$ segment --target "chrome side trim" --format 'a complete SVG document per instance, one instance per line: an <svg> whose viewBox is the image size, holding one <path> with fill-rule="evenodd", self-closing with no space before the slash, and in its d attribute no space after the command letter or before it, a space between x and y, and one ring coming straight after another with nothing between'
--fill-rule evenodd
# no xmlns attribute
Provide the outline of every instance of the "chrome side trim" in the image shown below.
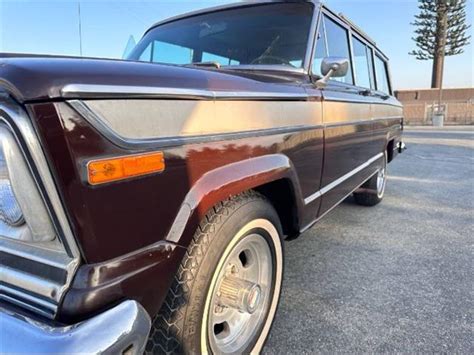
<svg viewBox="0 0 474 355"><path fill-rule="evenodd" d="M376 101L368 99L367 100L351 98L349 99L346 98L330 97L325 96L324 101L331 102L355 103L370 104L387 106L391 106L399 108L403 108L402 104L397 104L388 102L384 102Z"/></svg>
<svg viewBox="0 0 474 355"><path fill-rule="evenodd" d="M165 148L187 144L197 144L207 142L215 142L227 140L232 140L271 135L275 135L298 132L317 129L322 129L323 125L305 125L282 127L225 133L208 134L189 136L169 137L146 139L131 139L123 137L111 129L105 124L103 119L94 112L83 102L79 100L71 100L67 103L83 117L105 137L113 143L120 147L131 149Z"/></svg>
<svg viewBox="0 0 474 355"><path fill-rule="evenodd" d="M253 137L282 134L293 133L304 131L343 126L347 125L364 124L391 119L402 119L397 116L376 118L367 120L335 122L336 123L297 125L271 128L257 129L243 131L216 133L209 134L205 133L197 135L170 136L151 138L126 138L116 132L107 125L102 117L93 110L82 100L68 100L67 103L105 137L118 146L129 149L140 149L163 148L187 144L199 144L199 143L241 139Z"/></svg>
<svg viewBox="0 0 474 355"><path fill-rule="evenodd" d="M342 198L335 204L321 215L317 217L314 221L311 222L304 227L300 229L300 233L304 233L306 231L319 221L338 206L348 197L355 191L360 187L358 186L355 188L349 193ZM363 180L366 181L376 174L378 173L376 172L367 177L367 178Z"/></svg>
<svg viewBox="0 0 474 355"><path fill-rule="evenodd" d="M366 120L359 120L349 121L333 122L325 123L324 126L326 128L334 128L343 126L354 125L359 125L370 124L374 122L376 120L370 119Z"/></svg>
<svg viewBox="0 0 474 355"><path fill-rule="evenodd" d="M194 89L188 89L164 87L156 88L158 87L100 85L78 84L68 84L61 89L61 96L68 99L75 98L125 98L129 99L136 98L165 98L172 99L217 100L221 99L232 100L267 100L276 99L299 100L308 100L309 96L305 93L260 92L244 91L237 92L229 91L217 91Z"/></svg>
<svg viewBox="0 0 474 355"><path fill-rule="evenodd" d="M388 117L372 118L374 119L363 120L347 121L337 122L327 123L323 124L325 129L326 128L332 128L350 125L355 125L353 124L359 125L375 123L380 121L395 120L401 120L403 116L386 116Z"/></svg>
<svg viewBox="0 0 474 355"><path fill-rule="evenodd" d="M71 326L59 326L52 324L46 324L3 308L0 309L0 329L2 329L2 338L1 351L5 353L29 353L33 352L44 353L57 353L124 354L126 349L128 354L142 354L146 344L151 326L151 321L150 317L143 307L135 301L124 301L124 302L92 318Z"/></svg>
<svg viewBox="0 0 474 355"><path fill-rule="evenodd" d="M313 202L318 199L322 196L322 192L320 191L318 191L306 198L305 199L304 201L306 205L307 205Z"/></svg>
<svg viewBox="0 0 474 355"><path fill-rule="evenodd" d="M356 174L360 172L384 156L384 153L380 153L370 159L363 164L354 169L326 186L320 190L311 195L304 200L305 204L307 205L312 202L329 192L336 187Z"/></svg>

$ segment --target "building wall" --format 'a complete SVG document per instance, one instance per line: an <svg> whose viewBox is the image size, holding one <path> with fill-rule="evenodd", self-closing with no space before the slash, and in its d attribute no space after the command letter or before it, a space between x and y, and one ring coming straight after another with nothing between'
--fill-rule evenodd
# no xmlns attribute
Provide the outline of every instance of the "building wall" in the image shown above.
<svg viewBox="0 0 474 355"><path fill-rule="evenodd" d="M405 123L409 125L431 125L433 112L437 111L440 94L439 89L425 89L421 90L404 90L396 91L396 96L401 101L404 106L404 111ZM456 125L469 125L474 124L474 88L463 88L459 89L443 89L441 95L441 108L445 113L445 124Z"/></svg>

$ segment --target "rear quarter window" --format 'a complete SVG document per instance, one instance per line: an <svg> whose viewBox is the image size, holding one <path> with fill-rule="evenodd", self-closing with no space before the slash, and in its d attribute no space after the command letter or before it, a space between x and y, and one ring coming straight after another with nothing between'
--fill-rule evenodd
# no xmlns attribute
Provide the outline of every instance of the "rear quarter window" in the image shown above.
<svg viewBox="0 0 474 355"><path fill-rule="evenodd" d="M377 90L386 94L390 94L390 89L388 77L387 65L385 61L377 55L375 57L375 65Z"/></svg>

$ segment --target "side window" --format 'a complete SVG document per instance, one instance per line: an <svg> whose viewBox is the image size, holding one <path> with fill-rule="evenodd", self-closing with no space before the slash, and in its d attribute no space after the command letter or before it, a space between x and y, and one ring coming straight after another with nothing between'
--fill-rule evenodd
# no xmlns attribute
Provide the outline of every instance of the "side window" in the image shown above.
<svg viewBox="0 0 474 355"><path fill-rule="evenodd" d="M377 86L377 90L390 95L390 91L387 73L387 67L385 61L377 55L375 57L375 66Z"/></svg>
<svg viewBox="0 0 474 355"><path fill-rule="evenodd" d="M148 45L144 51L143 51L138 60L144 62L150 62L151 60L152 44L151 44L149 45Z"/></svg>
<svg viewBox="0 0 474 355"><path fill-rule="evenodd" d="M193 54L193 50L191 49L168 43L159 41L154 41L149 44L139 57L139 61L160 63L185 64L192 62Z"/></svg>
<svg viewBox="0 0 474 355"><path fill-rule="evenodd" d="M326 33L328 54L330 56L342 57L350 59L351 57L349 47L349 40L348 31L344 28L332 20L325 16L324 17L324 24ZM332 78L335 80L343 82L349 84L353 84L352 68L350 67L346 76L342 78Z"/></svg>
<svg viewBox="0 0 474 355"><path fill-rule="evenodd" d="M154 41L152 47L152 62L159 63L161 62L175 64L187 64L192 62L193 54L193 50L189 48L184 47L168 43L159 41Z"/></svg>
<svg viewBox="0 0 474 355"><path fill-rule="evenodd" d="M326 37L324 25L321 21L317 40L312 67L312 73L322 77L321 69L321 65L323 58L327 57L328 55L326 43Z"/></svg>
<svg viewBox="0 0 474 355"><path fill-rule="evenodd" d="M356 85L365 88L371 88L371 76L370 74L372 66L371 62L369 59L369 54L368 47L362 42L356 38L352 37L353 42L354 64L353 62L355 73L356 81Z"/></svg>

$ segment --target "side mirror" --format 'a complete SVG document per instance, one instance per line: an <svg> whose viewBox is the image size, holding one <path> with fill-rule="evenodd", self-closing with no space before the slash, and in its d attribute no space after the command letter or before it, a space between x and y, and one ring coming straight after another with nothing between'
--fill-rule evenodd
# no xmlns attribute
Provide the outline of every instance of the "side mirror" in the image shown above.
<svg viewBox="0 0 474 355"><path fill-rule="evenodd" d="M322 60L321 66L321 72L324 77L316 82L317 88L322 88L326 87L331 77L345 77L349 69L349 59L341 57L327 57Z"/></svg>

